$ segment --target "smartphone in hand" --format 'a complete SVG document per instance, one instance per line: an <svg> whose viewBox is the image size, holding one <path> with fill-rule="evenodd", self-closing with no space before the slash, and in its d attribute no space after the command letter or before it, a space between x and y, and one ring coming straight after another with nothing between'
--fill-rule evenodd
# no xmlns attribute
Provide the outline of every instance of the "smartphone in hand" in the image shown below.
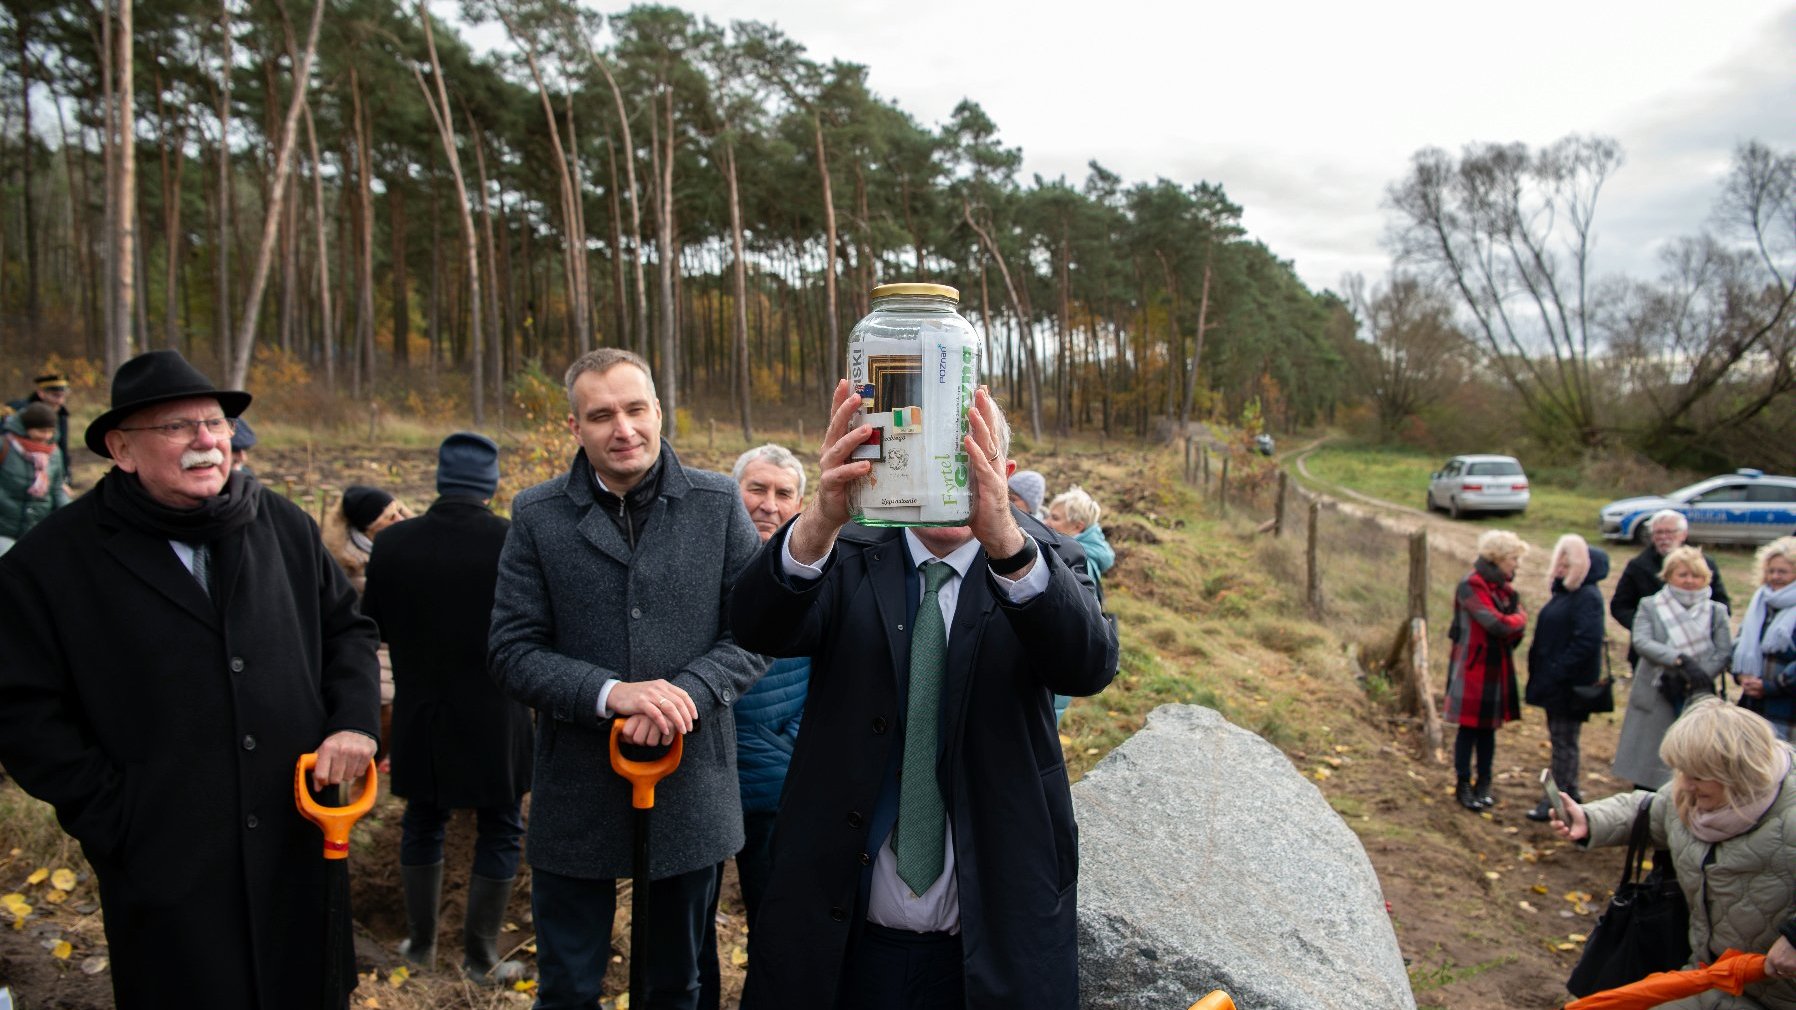
<svg viewBox="0 0 1796 1010"><path fill-rule="evenodd" d="M1540 777L1546 799L1558 820L1569 826L1571 821L1564 799L1550 770L1543 770Z"/></svg>

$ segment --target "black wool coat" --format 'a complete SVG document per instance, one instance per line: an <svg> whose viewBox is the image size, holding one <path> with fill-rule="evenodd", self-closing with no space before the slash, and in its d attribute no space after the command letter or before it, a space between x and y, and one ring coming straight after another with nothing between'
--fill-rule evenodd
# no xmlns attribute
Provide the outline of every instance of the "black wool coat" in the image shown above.
<svg viewBox="0 0 1796 1010"><path fill-rule="evenodd" d="M1619 579L1610 603L1610 613L1624 629L1631 629L1641 601L1659 592L1665 585L1658 575L1663 563L1663 555L1650 543L1627 563ZM1711 601L1727 606L1731 606L1721 575L1714 561L1704 555L1711 574ZM1630 644L1627 660L1630 671L1635 667L1638 656Z"/></svg>
<svg viewBox="0 0 1796 1010"><path fill-rule="evenodd" d="M392 791L398 796L430 802L445 808L474 808L514 803L529 790L532 768L533 723L529 708L509 698L487 672L486 651L499 559L510 524L471 495L450 495L438 499L422 516L391 526L379 535L367 566L362 611L378 623L382 639L389 644L395 687L392 715Z"/></svg>
<svg viewBox="0 0 1796 1010"><path fill-rule="evenodd" d="M60 823L81 845L98 878L117 1004L122 1008L277 1008L318 1006L323 992L326 878L321 832L294 809L296 759L339 730L379 733L375 626L356 610L354 592L305 513L278 495L264 492L256 520L214 542L212 600L188 572L167 540L123 524L95 491L54 513L0 560L0 761L28 792L54 805Z"/></svg>
<svg viewBox="0 0 1796 1010"><path fill-rule="evenodd" d="M1052 695L1092 696L1111 682L1118 664L1118 643L1088 584L1081 583L1058 548L1070 541L1023 517L1020 521L1044 548L1037 563L1049 565L1049 587L1021 606L1004 601L980 553L962 584L950 629L936 770L955 846L967 1007L1073 1010L1078 1000L1076 921L1077 836L1063 754L1053 719ZM845 527L822 578L798 590L783 575L780 556L790 524L767 542L739 579L732 595L732 627L739 644L764 654L814 657L809 692L776 829L772 875L751 936L745 1006L827 1010L835 1006L847 943L864 928L863 870L884 840L868 837L888 760L902 744L910 638L905 631L908 554L901 530Z"/></svg>
<svg viewBox="0 0 1796 1010"><path fill-rule="evenodd" d="M1528 704L1543 708L1553 718L1581 717L1585 714L1575 709L1571 688L1596 683L1602 675L1605 620L1600 582L1607 577L1611 566L1606 552L1591 547L1591 566L1577 590L1567 590L1560 579L1553 579L1551 599L1539 610L1528 655L1529 677L1523 698Z"/></svg>

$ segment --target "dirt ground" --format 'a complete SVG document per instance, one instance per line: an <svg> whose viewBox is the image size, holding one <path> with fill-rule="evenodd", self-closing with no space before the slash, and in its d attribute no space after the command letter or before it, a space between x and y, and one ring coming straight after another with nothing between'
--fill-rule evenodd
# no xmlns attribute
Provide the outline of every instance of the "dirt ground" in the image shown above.
<svg viewBox="0 0 1796 1010"><path fill-rule="evenodd" d="M1579 852L1522 815L1539 799L1536 777L1549 758L1544 722L1536 709L1498 734L1496 808L1483 814L1468 813L1452 801L1452 769L1429 760L1414 725L1389 715L1349 682L1324 703L1337 704L1355 717L1353 756L1317 785L1359 834L1378 874L1421 1007L1559 1007L1567 998L1562 985L1620 870L1619 851ZM90 1010L112 1006L107 974L85 974L79 966L105 954L91 899L18 931L0 928L0 984L11 985L27 1007ZM351 900L358 920L358 969L369 974L353 1005L373 995L382 1007L396 1005L387 978L399 962L392 950L405 931L396 863L399 805L389 798L357 833ZM262 449L253 463L265 483L277 489L333 488L359 482L386 486L420 510L433 498L434 451L385 449L323 461L304 452ZM452 823L439 950L444 963L458 959L463 889L472 839L472 820L461 815ZM1395 530L1427 522L1439 545L1469 562L1480 527L1397 507L1345 502L1339 507L1376 514ZM1584 793L1594 799L1623 788L1606 774L1618 734L1619 716L1598 716L1584 730ZM742 974L731 958L746 941L731 867L719 918L726 1008L734 1005ZM456 983L416 979L411 991L442 994L399 1006L527 1006L524 994L468 999ZM1534 545L1518 578L1530 614L1547 598L1545 566L1550 545ZM525 872L512 903L501 948L527 944L531 936ZM629 927L619 914L610 992L623 990ZM67 962L44 956L51 928L80 941ZM729 461L687 452L698 465L720 466ZM1301 770L1315 758L1300 751L1287 751ZM1621 628L1610 629L1613 643L1626 640ZM15 873L0 861L0 882Z"/></svg>

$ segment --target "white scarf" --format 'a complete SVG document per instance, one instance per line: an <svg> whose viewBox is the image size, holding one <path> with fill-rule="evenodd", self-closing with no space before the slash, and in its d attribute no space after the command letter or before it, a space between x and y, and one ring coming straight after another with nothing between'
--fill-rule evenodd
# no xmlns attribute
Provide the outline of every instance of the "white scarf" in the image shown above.
<svg viewBox="0 0 1796 1010"><path fill-rule="evenodd" d="M1736 676L1763 676L1764 655L1789 651L1792 646L1792 634L1796 629L1796 583L1792 583L1775 592L1763 585L1754 593L1743 621L1735 647L1732 668ZM1766 617L1769 609L1779 611L1766 627Z"/></svg>
<svg viewBox="0 0 1796 1010"><path fill-rule="evenodd" d="M1707 585L1697 590L1684 590L1668 585L1647 600L1647 605L1653 607L1660 621L1666 628L1667 644L1680 654L1695 658L1712 649L1711 627L1712 623L1711 590Z"/></svg>

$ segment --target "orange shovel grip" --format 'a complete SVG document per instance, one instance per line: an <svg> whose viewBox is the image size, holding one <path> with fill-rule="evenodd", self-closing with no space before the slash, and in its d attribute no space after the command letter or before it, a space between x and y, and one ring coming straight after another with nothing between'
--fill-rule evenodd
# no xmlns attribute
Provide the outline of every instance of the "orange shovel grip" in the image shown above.
<svg viewBox="0 0 1796 1010"><path fill-rule="evenodd" d="M370 760L365 787L359 797L348 805L340 807L329 807L319 804L311 795L306 784L307 777L317 763L317 753L307 753L300 756L295 768L294 787L296 804L301 814L320 828L324 836L324 858L329 859L347 859L349 852L349 837L352 826L373 807L378 793L378 773L374 761Z"/></svg>
<svg viewBox="0 0 1796 1010"><path fill-rule="evenodd" d="M683 751L683 736L675 736L667 752L653 761L635 761L624 757L620 748L620 738L624 720L614 720L610 737L610 758L613 769L632 784L632 807L639 809L652 809L655 803L654 790L659 780L672 773L679 765Z"/></svg>
<svg viewBox="0 0 1796 1010"><path fill-rule="evenodd" d="M1230 996L1224 991L1216 989L1191 1006L1190 1010L1235 1010L1235 1005Z"/></svg>

